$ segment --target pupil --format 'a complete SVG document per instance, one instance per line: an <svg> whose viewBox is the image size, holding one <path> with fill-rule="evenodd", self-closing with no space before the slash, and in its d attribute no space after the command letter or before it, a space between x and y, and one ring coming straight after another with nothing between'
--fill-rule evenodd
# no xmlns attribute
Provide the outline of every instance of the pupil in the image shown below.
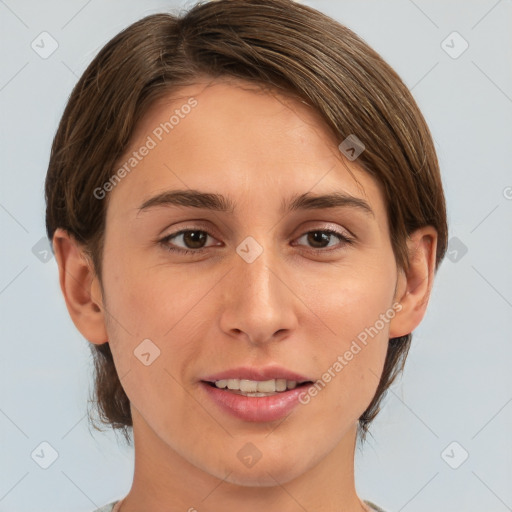
<svg viewBox="0 0 512 512"><path fill-rule="evenodd" d="M325 247L329 242L329 236L327 233L319 232L312 232L308 234L308 235L309 242L312 242L312 246L318 243L322 244L322 242L326 242L325 244L320 246Z"/></svg>
<svg viewBox="0 0 512 512"><path fill-rule="evenodd" d="M184 234L184 240L186 245L191 248L201 248L203 243L205 242L206 237L206 233L198 231L189 231Z"/></svg>

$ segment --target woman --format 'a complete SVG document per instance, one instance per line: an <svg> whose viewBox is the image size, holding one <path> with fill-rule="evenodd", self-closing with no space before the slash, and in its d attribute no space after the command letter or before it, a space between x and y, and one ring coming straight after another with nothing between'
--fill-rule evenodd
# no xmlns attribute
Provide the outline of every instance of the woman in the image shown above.
<svg viewBox="0 0 512 512"><path fill-rule="evenodd" d="M353 32L314 9L286 0L220 0L194 7L180 18L167 14L150 15L122 31L103 48L75 86L55 137L46 181L47 229L59 267L61 288L72 320L90 344L95 358L95 392L102 421L126 434L133 428L136 470L129 495L99 510L117 512L151 511L355 511L382 510L357 495L354 477L354 444L365 436L387 388L402 369L411 341L411 333L423 319L437 268L445 255L447 237L445 202L436 155L429 130L409 91L394 71Z"/></svg>

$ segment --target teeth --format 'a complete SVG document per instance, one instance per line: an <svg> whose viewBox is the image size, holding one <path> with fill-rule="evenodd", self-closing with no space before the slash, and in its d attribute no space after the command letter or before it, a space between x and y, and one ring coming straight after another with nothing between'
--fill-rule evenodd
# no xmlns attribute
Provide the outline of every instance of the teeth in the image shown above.
<svg viewBox="0 0 512 512"><path fill-rule="evenodd" d="M287 388L287 383L286 379L276 379L275 382L275 391L280 392L285 391ZM289 381L290 384L292 384L292 381Z"/></svg>
<svg viewBox="0 0 512 512"><path fill-rule="evenodd" d="M230 389L239 389L240 380L238 379L230 379L228 380L227 381L227 388Z"/></svg>
<svg viewBox="0 0 512 512"><path fill-rule="evenodd" d="M240 391L243 393L269 393L282 392L288 389L289 390L294 389L297 385L297 381L289 381L285 379L273 379L265 381L256 381L244 379L223 379L215 382L215 386L220 389L227 389L236 391ZM253 395L256 396L266 396L264 395Z"/></svg>

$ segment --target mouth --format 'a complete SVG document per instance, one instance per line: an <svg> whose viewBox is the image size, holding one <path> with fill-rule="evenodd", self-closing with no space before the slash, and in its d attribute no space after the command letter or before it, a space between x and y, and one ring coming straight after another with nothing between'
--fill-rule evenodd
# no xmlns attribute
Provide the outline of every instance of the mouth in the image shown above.
<svg viewBox="0 0 512 512"><path fill-rule="evenodd" d="M212 403L220 413L230 415L247 422L270 422L284 418L302 403L301 397L307 392L307 387L314 385L310 375L298 373L285 367L274 364L263 366L246 365L224 370L214 374L201 376L200 388L205 401Z"/></svg>
<svg viewBox="0 0 512 512"><path fill-rule="evenodd" d="M258 381L243 379L221 379L213 381L200 381L206 399L211 401L221 411L246 422L270 422L283 419L293 411L301 401L301 395L307 392L307 388L313 385L313 381L295 381L284 379L270 379L263 381Z"/></svg>
<svg viewBox="0 0 512 512"><path fill-rule="evenodd" d="M249 397L264 397L282 394L297 388L305 387L312 384L312 381L299 381L283 379L271 379L263 381L244 379L238 379L222 379L214 381L201 381L211 387L234 394Z"/></svg>

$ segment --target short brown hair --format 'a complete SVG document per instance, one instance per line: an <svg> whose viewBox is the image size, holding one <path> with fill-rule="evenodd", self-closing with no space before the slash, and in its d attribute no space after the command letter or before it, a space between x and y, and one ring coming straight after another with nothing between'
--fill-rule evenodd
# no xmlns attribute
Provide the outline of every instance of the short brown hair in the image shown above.
<svg viewBox="0 0 512 512"><path fill-rule="evenodd" d="M366 147L356 162L383 186L390 228L390 237L398 268L408 269L407 237L418 228L431 224L438 232L436 271L445 254L447 242L446 208L437 158L429 129L411 94L398 75L382 58L351 30L316 10L289 0L217 0L209 3L199 3L183 15L161 14L150 15L124 29L104 46L85 71L72 91L53 142L45 186L47 235L51 241L56 228L63 228L81 244L90 256L100 281L105 217L108 200L98 200L92 192L113 176L117 161L127 149L135 127L153 103L181 86L193 84L200 76L237 78L274 88L300 99L317 111L340 143L353 133ZM91 345L95 367L95 400L102 422L126 433L132 425L130 405L116 372L109 344ZM382 376L372 401L359 419L359 433L363 440L370 424L380 410L380 403L387 389L402 369L411 343L410 335L390 339Z"/></svg>

